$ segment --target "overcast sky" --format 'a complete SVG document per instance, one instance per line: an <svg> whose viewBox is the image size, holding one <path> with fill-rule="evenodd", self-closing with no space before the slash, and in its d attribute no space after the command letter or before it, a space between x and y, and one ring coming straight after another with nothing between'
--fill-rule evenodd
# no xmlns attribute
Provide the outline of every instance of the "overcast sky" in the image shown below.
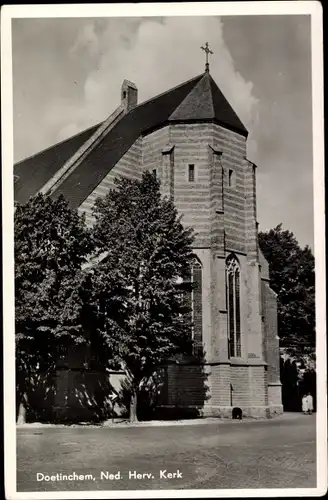
<svg viewBox="0 0 328 500"><path fill-rule="evenodd" d="M269 229L282 222L284 228L292 230L302 246L308 244L313 248L312 141L310 16L231 16L225 17L118 18L80 19L14 19L12 24L13 42L14 148L15 161L35 153L106 118L120 104L120 86L125 78L135 82L139 91L139 103L204 72L204 54L199 47L208 41L214 53L210 60L210 72L249 131L247 157L257 165L258 218L261 230Z"/></svg>

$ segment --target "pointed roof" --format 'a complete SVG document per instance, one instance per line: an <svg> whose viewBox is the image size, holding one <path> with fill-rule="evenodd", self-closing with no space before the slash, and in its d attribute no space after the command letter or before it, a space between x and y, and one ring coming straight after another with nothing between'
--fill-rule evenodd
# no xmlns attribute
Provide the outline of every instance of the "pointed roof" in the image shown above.
<svg viewBox="0 0 328 500"><path fill-rule="evenodd" d="M209 73L206 71L202 78L196 83L191 91L170 116L169 121L183 121L206 120L214 120L220 124L232 130L247 136L247 130Z"/></svg>
<svg viewBox="0 0 328 500"><path fill-rule="evenodd" d="M209 119L214 118L214 111L210 79L206 73L196 84L181 103L174 111L169 118L170 121Z"/></svg>
<svg viewBox="0 0 328 500"><path fill-rule="evenodd" d="M93 147L83 160L59 186L51 196L56 197L63 194L72 208L76 208L83 202L139 137L173 122L213 121L246 137L248 133L228 102L208 72L198 76L133 108L118 121L98 144ZM15 200L23 204L40 189L84 143L101 124L99 124L46 150L18 163L14 167L14 173L18 178L15 183Z"/></svg>

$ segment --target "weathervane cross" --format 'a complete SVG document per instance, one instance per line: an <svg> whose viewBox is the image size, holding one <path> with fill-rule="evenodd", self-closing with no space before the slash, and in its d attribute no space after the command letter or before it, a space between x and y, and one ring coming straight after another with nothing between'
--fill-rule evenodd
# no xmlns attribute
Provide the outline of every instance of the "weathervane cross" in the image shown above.
<svg viewBox="0 0 328 500"><path fill-rule="evenodd" d="M213 53L209 48L208 42L206 42L205 47L201 47L201 49L205 51L206 55L206 59L205 70L207 72L209 72L209 65L208 58L208 54L213 54Z"/></svg>

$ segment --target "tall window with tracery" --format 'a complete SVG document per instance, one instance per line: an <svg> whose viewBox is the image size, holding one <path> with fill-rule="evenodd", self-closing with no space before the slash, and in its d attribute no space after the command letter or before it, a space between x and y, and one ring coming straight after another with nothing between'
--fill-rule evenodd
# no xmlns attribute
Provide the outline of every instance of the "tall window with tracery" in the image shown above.
<svg viewBox="0 0 328 500"><path fill-rule="evenodd" d="M229 352L231 357L241 357L241 332L240 309L240 268L238 260L235 256L231 255L226 259L226 271L227 277L226 281L227 285L227 301L228 321L229 343Z"/></svg>
<svg viewBox="0 0 328 500"><path fill-rule="evenodd" d="M192 296L193 328L194 352L195 355L198 356L202 355L203 340L202 337L202 269L201 265L198 261L194 261L192 268L192 279L193 285Z"/></svg>
<svg viewBox="0 0 328 500"><path fill-rule="evenodd" d="M203 353L203 339L202 324L203 320L202 301L202 266L198 260L194 260L187 276L185 276L184 281L191 283L191 290L187 292L185 298L187 307L190 308L190 320L192 325L191 332L191 337L193 340L193 354L200 357Z"/></svg>

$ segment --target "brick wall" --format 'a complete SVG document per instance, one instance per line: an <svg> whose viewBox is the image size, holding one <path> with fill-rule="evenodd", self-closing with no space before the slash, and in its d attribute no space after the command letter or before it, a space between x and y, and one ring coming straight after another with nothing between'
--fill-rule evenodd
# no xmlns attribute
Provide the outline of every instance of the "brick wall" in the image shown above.
<svg viewBox="0 0 328 500"><path fill-rule="evenodd" d="M250 391L249 400L249 404L253 406L268 406L267 379L267 368L264 366L249 366L249 381Z"/></svg>
<svg viewBox="0 0 328 500"><path fill-rule="evenodd" d="M209 158L210 180L210 201L211 215L210 213L211 221L211 248L219 255L224 255L225 251L225 225L224 202L224 170L222 160L222 154L209 146Z"/></svg>
<svg viewBox="0 0 328 500"><path fill-rule="evenodd" d="M208 402L213 406L218 406L231 407L231 390L230 386L231 378L231 368L229 364L220 364L211 366L211 388L212 386L211 400Z"/></svg>
<svg viewBox="0 0 328 500"><path fill-rule="evenodd" d="M173 365L168 368L168 380L167 401L162 400L164 405L183 408L197 407L204 416L232 417L232 407L241 407L244 417L265 417L275 413L282 413L277 406L269 409L269 402L267 382L267 371L265 365L239 364L234 362L230 365L223 363L198 367L190 365Z"/></svg>
<svg viewBox="0 0 328 500"><path fill-rule="evenodd" d="M203 315L202 292L202 268L201 264L196 261L193 265L192 272L193 285L192 296L192 304L193 314L192 318L193 322L193 338L195 343L194 348L194 354L197 355L198 353L202 355L203 349L202 350L203 338Z"/></svg>
<svg viewBox="0 0 328 500"><path fill-rule="evenodd" d="M194 250L202 266L202 288L201 292L202 300L202 330L203 354L204 358L208 361L213 357L214 347L212 334L213 330L212 300L211 278L212 274L212 255L210 249L196 249Z"/></svg>
<svg viewBox="0 0 328 500"><path fill-rule="evenodd" d="M193 227L196 233L195 243L195 247L209 247L211 234L210 209L210 179L208 151L208 145L212 143L213 139L213 124L178 124L170 126L170 142L174 147L174 201L179 213L183 215L183 222L186 226ZM188 168L189 164L193 164L195 169L195 178L194 182L189 182L188 177Z"/></svg>
<svg viewBox="0 0 328 500"><path fill-rule="evenodd" d="M256 215L255 171L252 164L246 161L246 139L215 124L174 124L155 131L136 142L79 209L87 211L89 224L91 207L97 197L105 195L113 186L114 177L118 175L140 178L142 170L156 170L163 194L172 196L179 213L183 215L184 225L193 227L196 233L195 250L202 264L202 292L196 303L196 321L199 332L201 321L206 360L210 365L170 365L167 370L167 390L163 394L166 404L174 406L196 406L224 416L231 416L231 406L241 406L249 416L265 412L268 401L267 377L272 384L276 367L274 361L277 347L271 334L269 342L268 332L274 330L274 305L270 293L266 290L265 308L266 326L261 325L261 296L263 292L259 272ZM227 353L227 322L225 288L225 259L232 250L237 253L241 268L241 326L243 361L255 356L261 358L263 354L269 362L268 372L263 365L251 366L251 358L248 364L229 363ZM195 165L195 178L192 183L188 178L188 164ZM232 185L229 185L229 171L233 171ZM200 296L202 301L202 311L200 312Z"/></svg>
<svg viewBox="0 0 328 500"><path fill-rule="evenodd" d="M266 281L262 280L262 309L264 328L264 343L263 341L264 358L268 365L268 383L276 382L280 382L280 366L279 343L279 339L277 333L277 302L276 295L272 290Z"/></svg>
<svg viewBox="0 0 328 500"><path fill-rule="evenodd" d="M258 250L257 212L256 207L256 167L251 163L246 160L244 161L245 181L245 226L246 244L246 248L248 259L251 263L257 262L259 257Z"/></svg>
<svg viewBox="0 0 328 500"><path fill-rule="evenodd" d="M211 256L211 263L209 280L208 281L210 285L210 300L211 312L210 310L212 328L210 333L211 337L211 345L209 361L215 362L219 361L223 362L228 361L228 343L227 320L227 312L226 295L225 282L226 284L225 255L215 252L213 252Z"/></svg>
<svg viewBox="0 0 328 500"><path fill-rule="evenodd" d="M169 144L169 127L167 126L153 132L143 137L142 158L142 166L143 170L147 170L151 171L156 168L158 178L162 181L164 172L163 171L163 150L167 151L166 150Z"/></svg>
<svg viewBox="0 0 328 500"><path fill-rule="evenodd" d="M167 371L167 382L168 388L167 395L168 397L167 404L181 407L196 406L201 408L203 407L208 396L208 376L205 367L200 364L185 364L181 365L169 365Z"/></svg>
<svg viewBox="0 0 328 500"><path fill-rule="evenodd" d="M215 149L222 152L221 160L224 173L223 181L224 185L224 209L225 231L225 241L227 249L235 251L245 252L245 172L246 138L234 132L229 131L218 125L213 125L213 145ZM229 187L229 170L232 170L232 185Z"/></svg>
<svg viewBox="0 0 328 500"><path fill-rule="evenodd" d="M245 323L246 328L245 332L247 339L248 359L256 358L263 359L263 351L262 347L263 343L263 334L261 314L260 276L258 263L250 261L247 255L247 265L245 269L246 286L245 293L246 310Z"/></svg>
<svg viewBox="0 0 328 500"><path fill-rule="evenodd" d="M250 395L251 387L250 389L249 371L249 367L245 366L231 366L231 392L232 406L242 407L243 406L248 406L251 402Z"/></svg>
<svg viewBox="0 0 328 500"><path fill-rule="evenodd" d="M97 198L105 196L110 190L114 188L114 178L120 176L132 179L140 179L141 175L140 164L141 164L142 140L138 139L118 162L114 167L99 184L80 206L79 213L86 212L86 221L89 227L93 224L94 220L92 216L92 208Z"/></svg>

